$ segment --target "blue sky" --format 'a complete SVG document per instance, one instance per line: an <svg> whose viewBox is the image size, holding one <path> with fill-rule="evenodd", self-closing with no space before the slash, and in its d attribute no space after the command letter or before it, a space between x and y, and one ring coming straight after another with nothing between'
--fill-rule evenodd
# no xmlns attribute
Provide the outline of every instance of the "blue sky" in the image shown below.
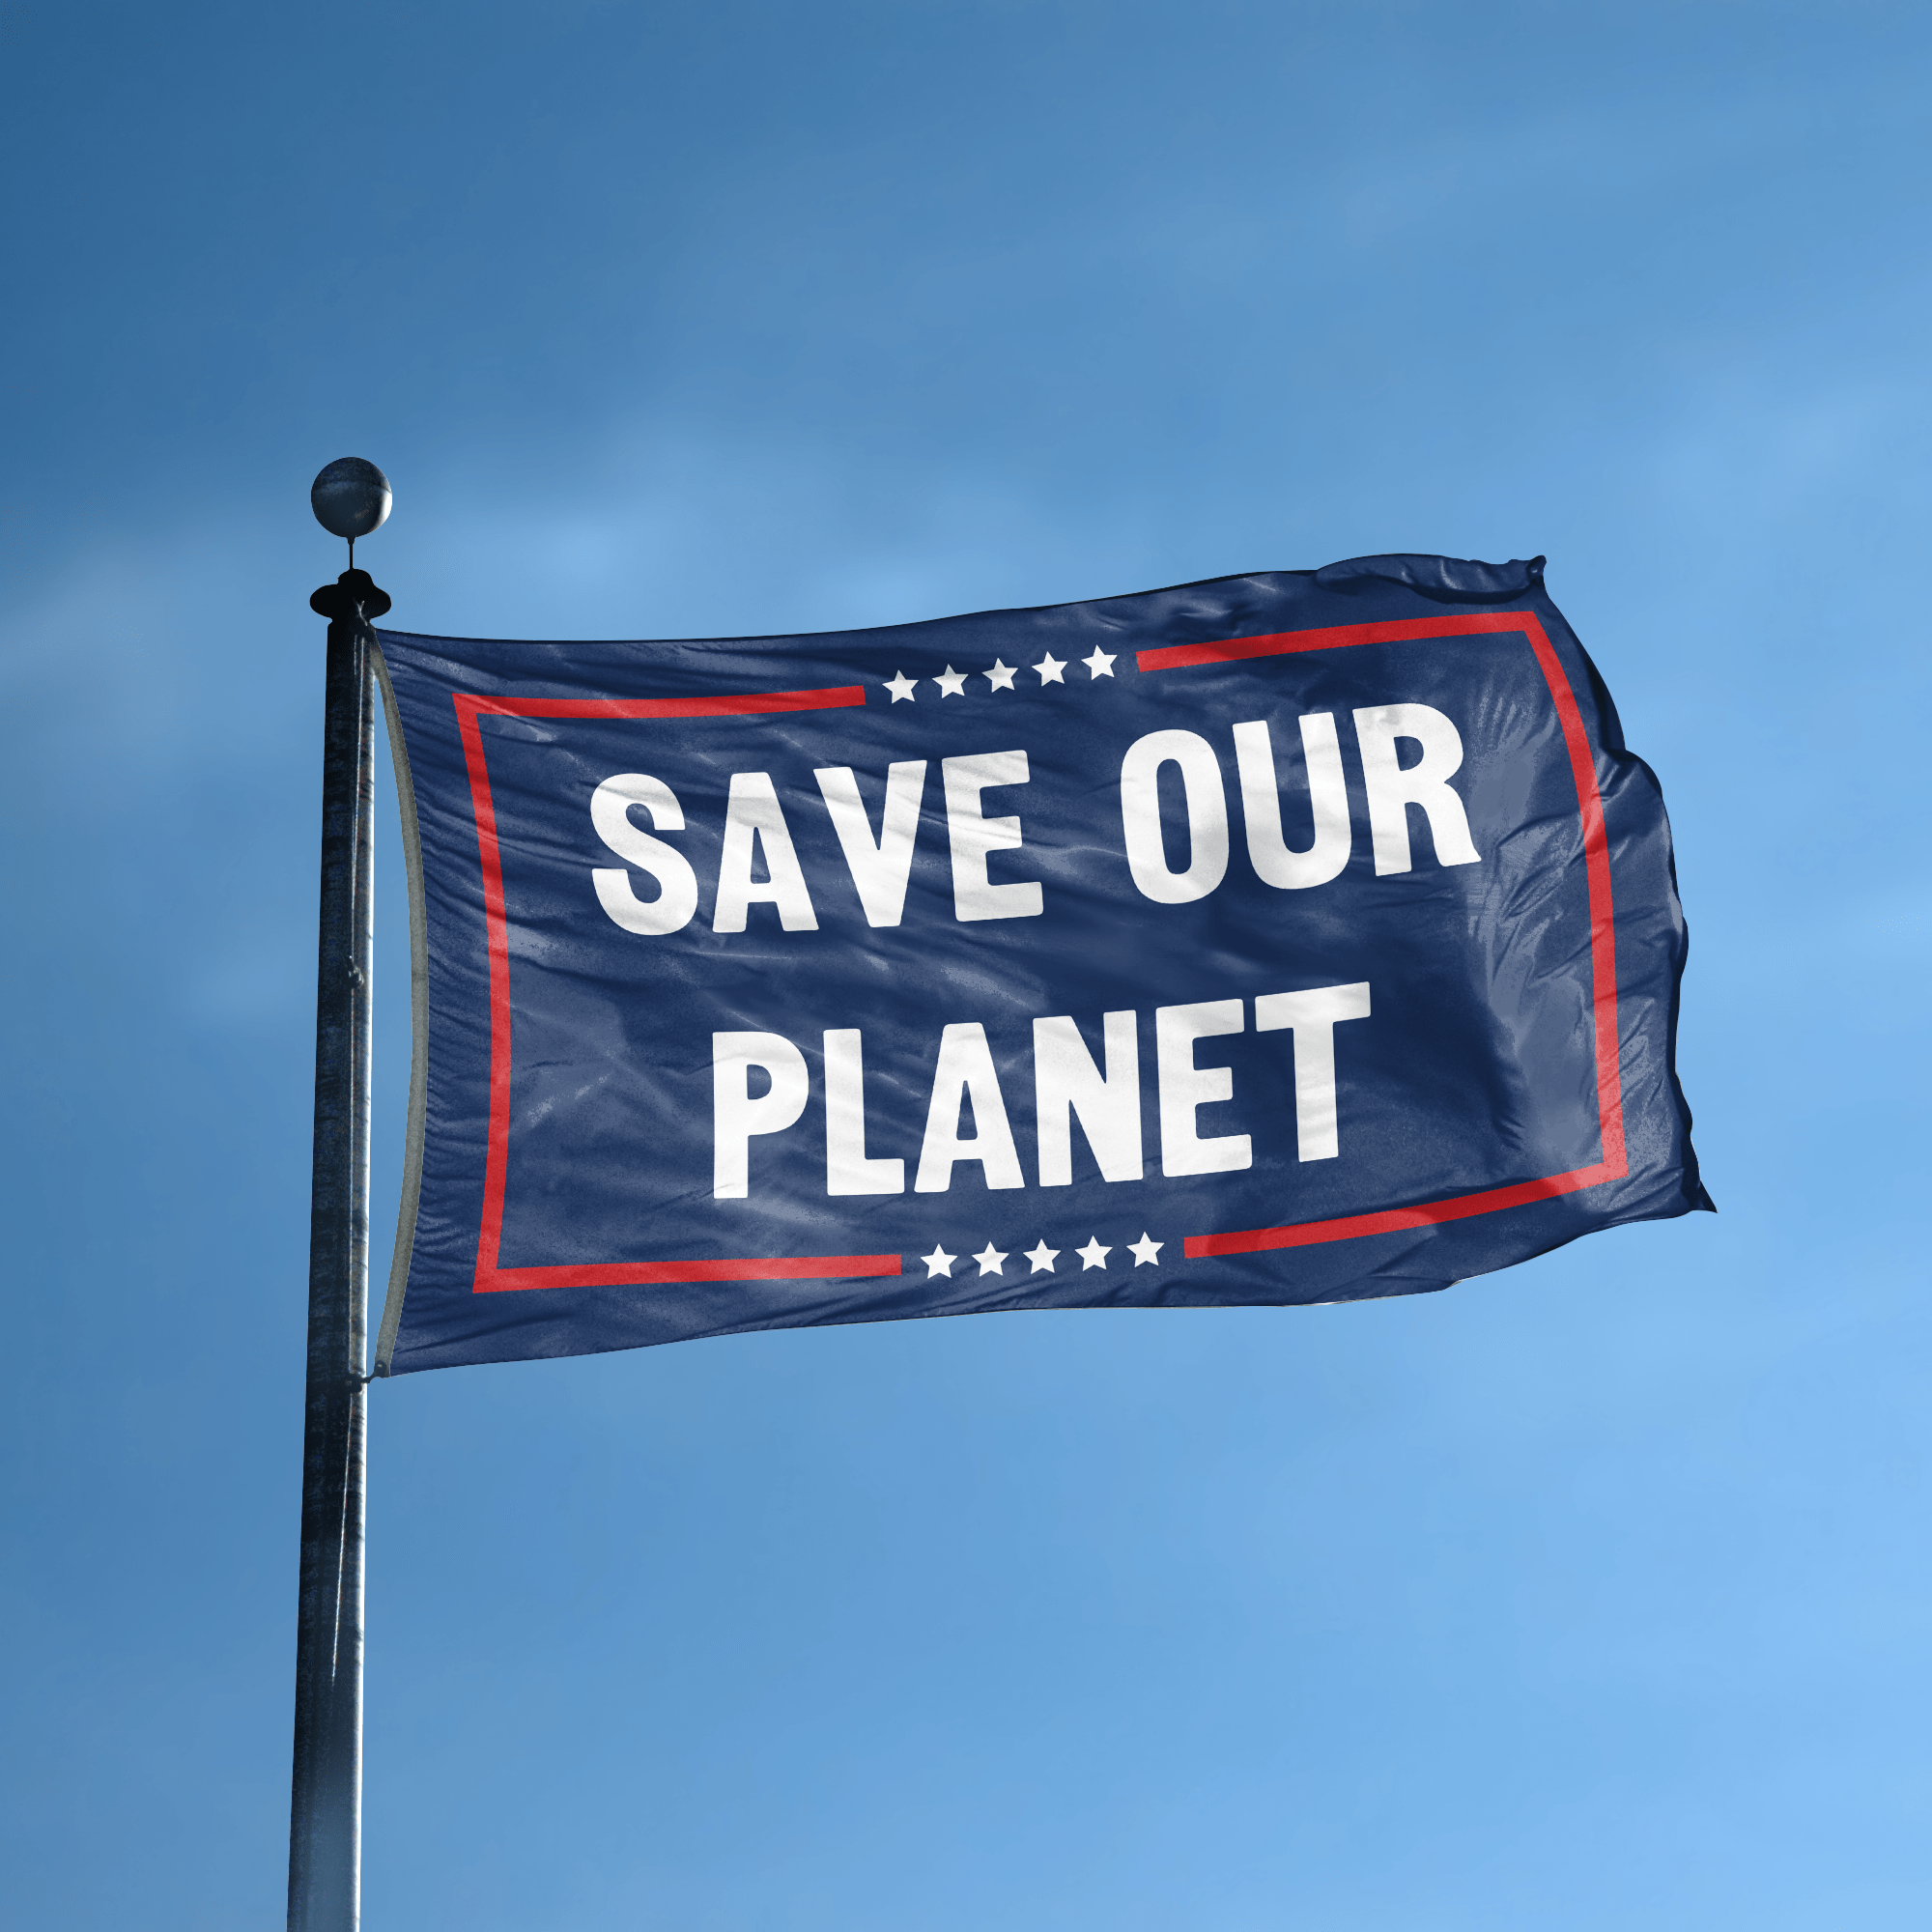
<svg viewBox="0 0 1932 1932"><path fill-rule="evenodd" d="M281 1912L298 1479L322 627L305 597L343 561L304 502L323 462L356 452L390 471L398 510L361 554L409 629L497 637L726 635L886 623L1405 549L1497 558L1537 554L1670 800L1692 942L1680 1056L1718 1215L1619 1231L1436 1297L1308 1311L1041 1315L759 1335L602 1358L422 1375L373 1391L366 1917L371 1932L1271 1932L1917 1928L1932 1906L1927 1721L1924 815L1928 15L1868 4L923 4L128 6L11 6L0 777L8 918L6 1695L0 1910L20 1925L239 1932ZM393 1213L408 1052L399 851L385 821L379 952L379 1220Z"/></svg>

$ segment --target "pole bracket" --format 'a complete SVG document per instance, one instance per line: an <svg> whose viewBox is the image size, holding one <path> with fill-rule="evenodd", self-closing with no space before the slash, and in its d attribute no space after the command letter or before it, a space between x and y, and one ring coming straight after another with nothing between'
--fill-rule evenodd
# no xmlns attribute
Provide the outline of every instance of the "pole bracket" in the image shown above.
<svg viewBox="0 0 1932 1932"><path fill-rule="evenodd" d="M352 568L341 575L335 583L319 587L311 596L310 605L314 611L333 621L367 622L386 614L391 607L391 599L374 582L366 572Z"/></svg>

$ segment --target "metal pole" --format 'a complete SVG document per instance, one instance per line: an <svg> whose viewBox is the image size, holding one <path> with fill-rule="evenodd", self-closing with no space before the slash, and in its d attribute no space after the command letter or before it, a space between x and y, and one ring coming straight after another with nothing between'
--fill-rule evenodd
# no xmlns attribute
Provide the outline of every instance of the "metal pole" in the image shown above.
<svg viewBox="0 0 1932 1932"><path fill-rule="evenodd" d="M309 1307L288 1925L291 1932L357 1932L359 1904L364 1503L372 936L374 640L368 620L387 612L389 600L363 572L353 569L312 596L311 607L330 619L327 637Z"/></svg>

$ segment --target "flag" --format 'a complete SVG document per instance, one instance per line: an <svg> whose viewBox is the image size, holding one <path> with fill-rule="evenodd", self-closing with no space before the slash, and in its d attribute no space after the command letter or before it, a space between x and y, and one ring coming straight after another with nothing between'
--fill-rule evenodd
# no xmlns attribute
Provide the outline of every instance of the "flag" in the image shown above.
<svg viewBox="0 0 1932 1932"><path fill-rule="evenodd" d="M1440 1289L1609 1226L1706 1208L1672 1056L1686 938L1659 783L1625 745L1610 696L1530 563L1391 555L1084 602L847 633L686 641L516 642L379 633L412 874L416 1051L402 1226L378 1352L379 1373L614 1350L754 1329L1021 1309L1322 1303Z"/></svg>

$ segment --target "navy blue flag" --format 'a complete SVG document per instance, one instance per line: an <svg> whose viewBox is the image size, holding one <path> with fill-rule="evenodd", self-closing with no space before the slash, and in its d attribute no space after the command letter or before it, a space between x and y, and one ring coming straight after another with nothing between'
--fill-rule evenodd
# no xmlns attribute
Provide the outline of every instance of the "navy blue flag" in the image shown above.
<svg viewBox="0 0 1932 1932"><path fill-rule="evenodd" d="M1068 605L822 636L662 642L508 642L380 634L412 860L417 1044L403 1219L377 1364L381 1373L621 1349L754 1329L1031 1308L1321 1303L1435 1290L1615 1224L1705 1208L1672 1053L1685 939L1660 787L1624 742L1608 694L1530 564L1386 555Z"/></svg>

